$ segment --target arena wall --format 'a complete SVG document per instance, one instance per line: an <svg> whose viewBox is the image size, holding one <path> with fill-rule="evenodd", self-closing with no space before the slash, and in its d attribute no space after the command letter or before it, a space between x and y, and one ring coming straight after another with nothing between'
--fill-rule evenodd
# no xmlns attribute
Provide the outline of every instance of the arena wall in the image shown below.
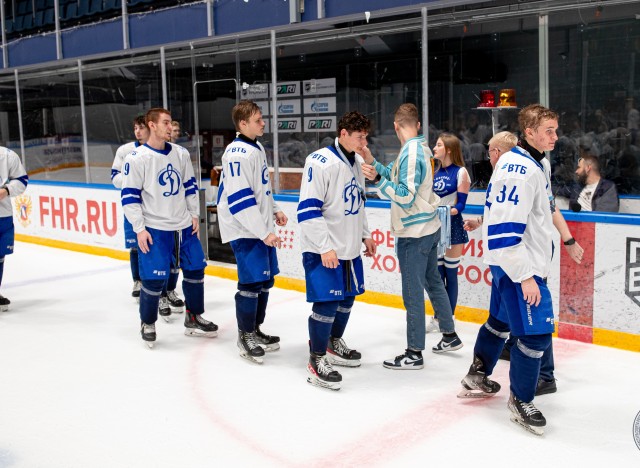
<svg viewBox="0 0 640 468"><path fill-rule="evenodd" d="M584 262L577 266L567 255L564 247L557 249L548 283L552 292L557 322L556 333L559 337L640 352L640 217L628 215L602 215L565 212L574 237L585 249ZM118 191L106 185L32 181L24 194L13 199L16 240L125 259L129 256L124 248L123 215ZM400 274L394 251L394 239L389 230L389 203L371 199L367 204L369 225L379 250L373 259L364 258L367 291L359 300L402 309ZM486 319L489 302L491 276L487 266L483 264L484 250L480 232L473 232L465 249L459 272L459 298L456 317L460 320L482 323ZM279 255L281 273L276 284L281 287L304 291L304 274L301 263L300 232L296 220L297 196L280 195L275 197L289 219L289 224L276 232L285 241ZM212 262L207 269L207 274L236 279L235 266ZM472 205L466 209L467 216L478 216L481 207ZM426 313L434 313L426 297ZM558 237L553 244L560 245Z"/></svg>

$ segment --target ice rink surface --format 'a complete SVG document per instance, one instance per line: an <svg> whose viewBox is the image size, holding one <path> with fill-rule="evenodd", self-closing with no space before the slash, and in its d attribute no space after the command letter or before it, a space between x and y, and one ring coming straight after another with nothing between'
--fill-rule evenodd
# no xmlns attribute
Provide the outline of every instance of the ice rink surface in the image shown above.
<svg viewBox="0 0 640 468"><path fill-rule="evenodd" d="M12 301L9 311L0 315L0 467L125 467L370 466L518 466L640 466L640 453L632 434L633 422L640 409L640 354L558 339L554 341L559 392L534 400L549 422L544 436L536 437L508 420L508 363L500 362L493 377L504 386L496 397L480 402L455 398L470 364L478 324L457 322L457 329L466 346L458 352L440 355L427 352L423 371L395 371L382 368L382 361L401 353L406 345L404 313L400 310L356 302L344 339L363 354L363 366L352 369L339 368L343 375L343 389L336 393L306 384L308 306L302 293L273 288L264 332L281 335L281 351L267 354L261 367L237 356L234 302L235 282L207 276L205 280L206 317L220 325L219 337L213 339L185 337L182 313L169 324L158 321L156 347L151 351L140 341L137 305L130 296L131 282L128 262L18 242L13 255L7 256L1 293ZM427 347L435 345L440 335L427 335Z"/></svg>

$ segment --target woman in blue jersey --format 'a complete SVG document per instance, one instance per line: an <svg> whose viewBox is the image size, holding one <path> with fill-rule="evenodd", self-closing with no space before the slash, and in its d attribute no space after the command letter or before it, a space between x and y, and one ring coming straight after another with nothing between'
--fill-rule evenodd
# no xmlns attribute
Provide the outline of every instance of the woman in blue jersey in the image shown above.
<svg viewBox="0 0 640 468"><path fill-rule="evenodd" d="M449 206L451 213L451 229L450 246L446 251L444 258L440 258L438 263L440 272L446 288L452 310L455 315L458 293L458 268L464 244L468 242L468 236L463 227L462 213L465 207L470 187L470 177L464 165L460 140L454 135L447 133L443 133L439 136L433 151L434 157L440 163L435 173L433 188L435 193L442 198L439 206ZM439 324L435 316L427 326L427 332L439 331Z"/></svg>

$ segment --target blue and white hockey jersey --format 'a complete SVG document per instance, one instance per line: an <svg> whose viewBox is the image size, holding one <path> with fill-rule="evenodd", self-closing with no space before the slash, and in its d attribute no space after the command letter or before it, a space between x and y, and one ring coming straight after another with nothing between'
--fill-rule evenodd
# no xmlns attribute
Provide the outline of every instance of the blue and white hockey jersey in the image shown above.
<svg viewBox="0 0 640 468"><path fill-rule="evenodd" d="M227 146L222 158L222 173L217 202L218 216L221 238L223 243L242 238L258 239L263 240L271 233L275 233L274 220L274 214L281 210L274 201L265 151L261 143L239 135L234 141Z"/></svg>
<svg viewBox="0 0 640 468"><path fill-rule="evenodd" d="M28 182L28 177L17 153L5 147L0 147L0 171L1 183L0 188L7 188L9 195L0 201L0 217L9 217L13 215L12 207L10 198L22 194L26 189Z"/></svg>
<svg viewBox="0 0 640 468"><path fill-rule="evenodd" d="M545 279L548 275L551 265L553 224L547 189L547 178L542 165L536 161L522 148L516 147L501 156L491 178L486 194L483 228L483 238L485 245L485 262L502 268L513 282L520 282L535 275Z"/></svg>
<svg viewBox="0 0 640 468"><path fill-rule="evenodd" d="M337 137L334 145L320 149L308 156L305 163L300 192L300 199L297 212L297 220L301 230L301 242L302 252L322 254L334 249L339 260L351 260L360 256L363 238L371 238L366 217L365 208L364 176L361 167L365 160L359 155L355 154L355 163L353 167L339 148Z"/></svg>
<svg viewBox="0 0 640 468"><path fill-rule="evenodd" d="M434 176L433 187L434 192L440 197L440 206L454 206L457 202L457 194L458 186L463 182L470 182L470 177L466 168L452 164L445 168L441 167L436 171Z"/></svg>
<svg viewBox="0 0 640 468"><path fill-rule="evenodd" d="M125 216L133 226L134 232L139 233L147 227L167 231L177 231L192 225L192 219L199 217L198 189L190 156L186 148L166 142L164 150L156 150L145 144L141 146L127 156L123 168L123 182L121 196Z"/></svg>
<svg viewBox="0 0 640 468"><path fill-rule="evenodd" d="M137 141L133 141L125 144L119 147L116 152L114 160L112 164L111 175L112 184L117 188L120 189L122 188L122 182L123 178L122 174L122 170L126 156L140 146L140 143Z"/></svg>

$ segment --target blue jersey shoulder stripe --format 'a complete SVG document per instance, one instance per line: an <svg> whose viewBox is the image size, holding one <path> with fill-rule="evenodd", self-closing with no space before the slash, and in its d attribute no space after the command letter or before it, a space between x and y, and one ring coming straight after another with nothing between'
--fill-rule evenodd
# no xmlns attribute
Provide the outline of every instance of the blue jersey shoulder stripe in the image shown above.
<svg viewBox="0 0 640 468"><path fill-rule="evenodd" d="M489 250L495 250L508 247L514 246L520 243L522 239L520 236L511 236L507 237L503 237L491 239L488 240L488 246Z"/></svg>
<svg viewBox="0 0 640 468"><path fill-rule="evenodd" d="M505 222L507 223L501 223L488 226L488 235L491 236L508 233L523 234L526 228L526 223Z"/></svg>
<svg viewBox="0 0 640 468"><path fill-rule="evenodd" d="M297 218L298 222L299 223L303 222L307 220L319 217L322 217L322 214L320 210L310 210L298 214Z"/></svg>
<svg viewBox="0 0 640 468"><path fill-rule="evenodd" d="M308 208L313 207L319 208L323 206L323 202L319 199L313 198L312 198L300 201L299 205L298 206L298 211Z"/></svg>
<svg viewBox="0 0 640 468"><path fill-rule="evenodd" d="M229 207L229 211L234 215L238 213L243 210L253 206L257 206L257 204L256 199L252 197L248 199Z"/></svg>
<svg viewBox="0 0 640 468"><path fill-rule="evenodd" d="M250 188L244 188L232 194L228 195L228 203L231 204L237 202L237 201L249 196L253 196L254 194L253 190Z"/></svg>
<svg viewBox="0 0 640 468"><path fill-rule="evenodd" d="M142 191L140 189L132 188L123 188L121 192L122 197L123 196L128 195L135 195L140 196Z"/></svg>

